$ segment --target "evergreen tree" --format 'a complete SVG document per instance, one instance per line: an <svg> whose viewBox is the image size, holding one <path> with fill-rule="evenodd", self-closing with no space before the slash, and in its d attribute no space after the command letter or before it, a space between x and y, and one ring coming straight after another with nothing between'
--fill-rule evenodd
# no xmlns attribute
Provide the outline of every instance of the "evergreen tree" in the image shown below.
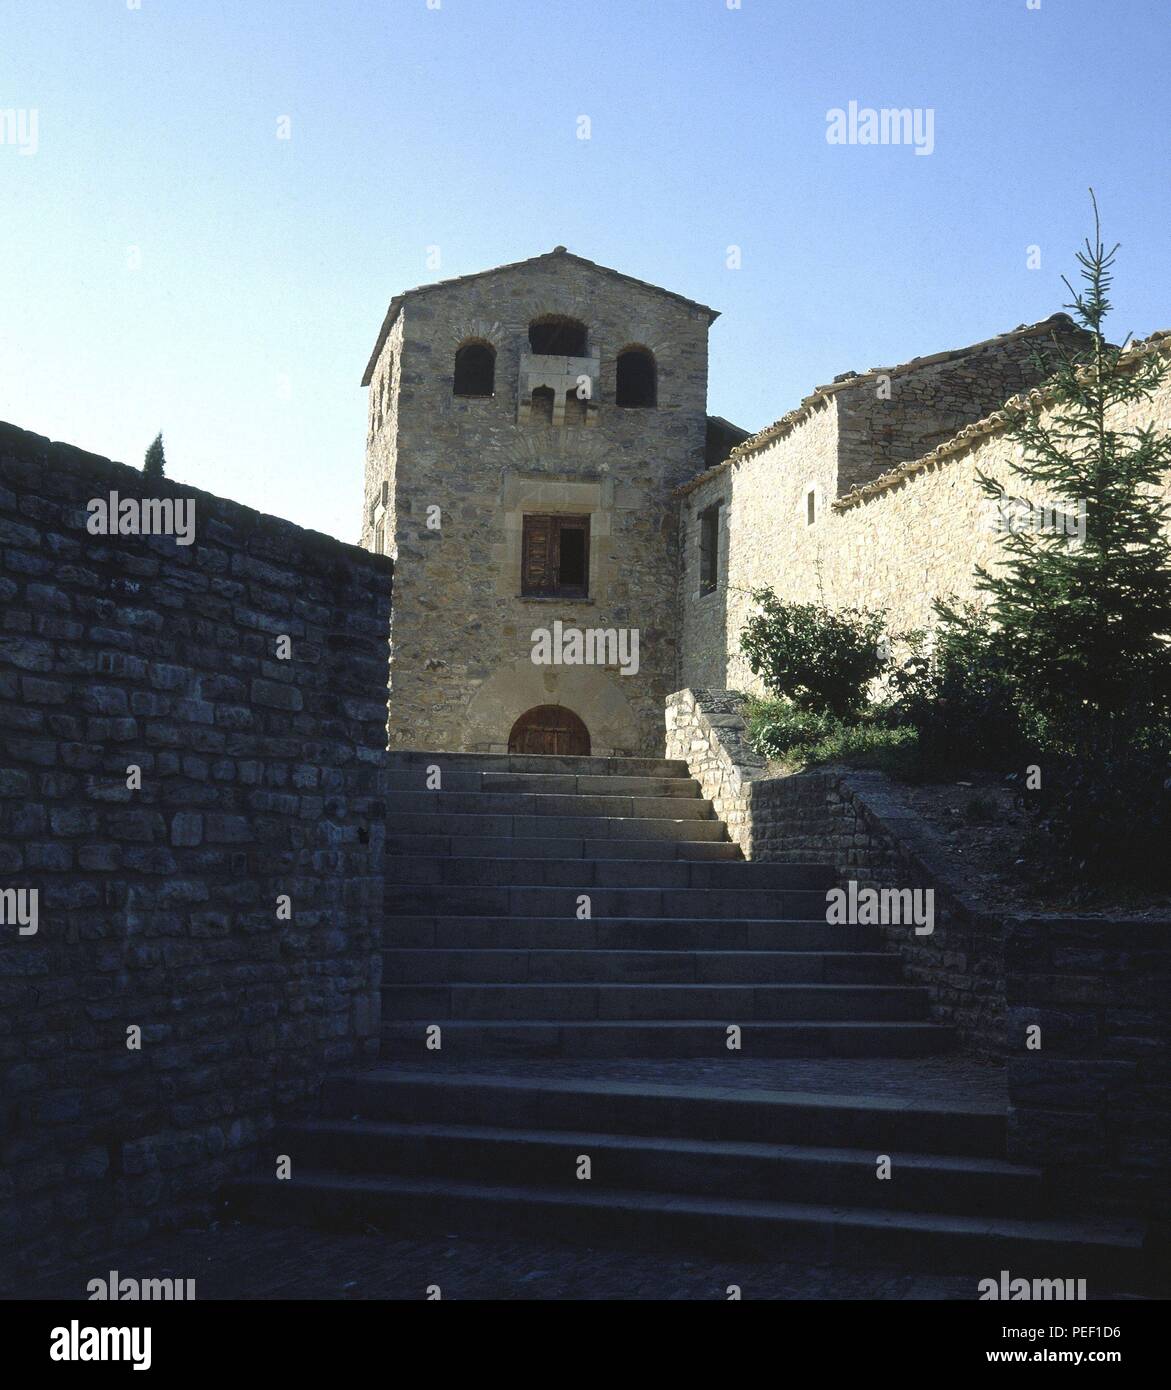
<svg viewBox="0 0 1171 1390"><path fill-rule="evenodd" d="M1025 493L1010 495L1003 484L981 473L979 483L1008 519L1004 564L992 572L979 567L977 587L989 595L984 643L993 664L1005 674L1021 714L1045 733L1047 742L1070 753L1111 754L1137 744L1166 747L1171 719L1171 544L1167 533L1168 507L1158 492L1171 463L1171 435L1129 424L1125 409L1149 398L1171 368L1164 353L1126 356L1128 343L1112 347L1103 335L1117 245L1106 251L1094 199L1095 236L1079 254L1081 290L1064 281L1074 301L1066 306L1087 335L1081 348L1058 351L1059 368L1046 387L1052 405L1047 416L1025 406L1011 413L1009 435L1020 445L1021 459L1011 466ZM941 604L943 621L971 632L971 619ZM1055 503L1074 526L1052 525Z"/></svg>
<svg viewBox="0 0 1171 1390"><path fill-rule="evenodd" d="M151 478L163 478L165 469L165 456L161 431L156 436L148 448L145 455L143 469L144 476Z"/></svg>

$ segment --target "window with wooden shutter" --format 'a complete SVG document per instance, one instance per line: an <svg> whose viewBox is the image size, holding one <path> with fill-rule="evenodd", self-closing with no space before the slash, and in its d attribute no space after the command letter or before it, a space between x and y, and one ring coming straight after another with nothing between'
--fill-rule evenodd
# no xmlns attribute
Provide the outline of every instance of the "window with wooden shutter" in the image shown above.
<svg viewBox="0 0 1171 1390"><path fill-rule="evenodd" d="M589 516L526 515L523 520L522 567L522 594L526 596L565 597L587 597L589 587Z"/></svg>

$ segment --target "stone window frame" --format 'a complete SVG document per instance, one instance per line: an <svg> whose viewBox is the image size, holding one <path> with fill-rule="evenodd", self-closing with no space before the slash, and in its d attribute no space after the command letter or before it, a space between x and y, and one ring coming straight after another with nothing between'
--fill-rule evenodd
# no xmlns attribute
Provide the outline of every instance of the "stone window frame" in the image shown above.
<svg viewBox="0 0 1171 1390"><path fill-rule="evenodd" d="M497 373L499 353L495 344L481 336L471 336L460 341L453 354L452 387L452 397L461 400L493 400L497 393ZM456 390L459 381L460 357L466 350L479 348L491 354L492 391L488 392L469 392Z"/></svg>
<svg viewBox="0 0 1171 1390"><path fill-rule="evenodd" d="M497 597L526 604L594 605L606 602L613 586L617 566L611 546L616 507L615 486L611 479L588 480L538 473L511 472L503 479L498 505L501 528L491 553ZM525 514L577 516L590 515L589 589L583 597L525 595L521 591L523 540L523 519Z"/></svg>
<svg viewBox="0 0 1171 1390"><path fill-rule="evenodd" d="M653 350L642 342L630 342L623 346L614 356L615 370L614 403L618 409L659 409L658 387L659 383L659 370L657 357ZM649 361L651 382L651 399L647 401L631 402L624 402L619 399L621 384L620 380L623 359L634 355Z"/></svg>
<svg viewBox="0 0 1171 1390"><path fill-rule="evenodd" d="M544 513L525 511L522 516L522 542L521 597L526 598L588 599L590 591L590 549L591 515L587 513ZM560 558L560 540L565 531L580 533L584 536L583 584L565 586L558 566L549 566L557 576L556 586L538 589L526 589L530 536L537 532L537 523L549 523L547 529L552 539L552 545L558 548L556 558Z"/></svg>
<svg viewBox="0 0 1171 1390"><path fill-rule="evenodd" d="M698 512L699 596L706 597L718 591L720 579L721 537L724 499L720 498ZM713 529L709 543L707 533L709 523Z"/></svg>

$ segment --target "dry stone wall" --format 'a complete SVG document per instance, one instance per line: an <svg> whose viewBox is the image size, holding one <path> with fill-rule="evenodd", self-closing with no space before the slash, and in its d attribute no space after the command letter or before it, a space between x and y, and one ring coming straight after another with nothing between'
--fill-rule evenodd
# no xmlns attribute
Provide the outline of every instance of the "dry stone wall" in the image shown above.
<svg viewBox="0 0 1171 1390"><path fill-rule="evenodd" d="M889 946L901 954L908 979L928 989L933 1019L953 1026L967 1051L1007 1065L1010 1158L1044 1168L1054 1196L1070 1210L1124 1213L1144 1219L1165 1252L1171 1237L1171 1014L1166 1003L1171 974L1171 921L1023 916L992 910L982 905L977 886L919 818L902 803L881 774L829 769L786 777L767 777L753 755L737 766L746 738L736 719L737 698L728 693L687 690L674 694L668 708L668 746L687 763L709 797L737 784L745 789L737 803L737 839L749 859L778 862L827 862L836 865L840 884L934 891L934 931L920 935L906 925L880 926Z"/></svg>
<svg viewBox="0 0 1171 1390"><path fill-rule="evenodd" d="M1010 1099L1009 1153L1018 1160L1044 1165L1071 1204L1150 1216L1163 1261L1171 1245L1171 1010L1167 1005L1171 976L1171 921L1086 918L1022 918L1009 923L1006 936L1007 1047Z"/></svg>
<svg viewBox="0 0 1171 1390"><path fill-rule="evenodd" d="M379 1018L382 798L390 561L238 505L0 425L3 631L0 635L0 884L6 892L0 936L0 1268L9 1275L140 1236L207 1208L221 1182L257 1159L280 1111L311 1107L326 1069L377 1055ZM131 502L146 498L193 502L195 533L189 546L168 535L90 534L88 502L113 492ZM292 643L287 660L277 654L281 635Z"/></svg>

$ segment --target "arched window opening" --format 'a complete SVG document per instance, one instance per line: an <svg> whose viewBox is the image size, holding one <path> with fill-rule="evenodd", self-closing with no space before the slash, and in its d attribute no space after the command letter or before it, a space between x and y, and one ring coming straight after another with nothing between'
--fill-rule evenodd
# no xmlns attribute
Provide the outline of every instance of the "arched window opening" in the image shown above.
<svg viewBox="0 0 1171 1390"><path fill-rule="evenodd" d="M566 391L565 398L565 422L566 426L577 425L584 425L587 413L587 400L579 398L576 388Z"/></svg>
<svg viewBox="0 0 1171 1390"><path fill-rule="evenodd" d="M489 345L481 343L469 343L459 348L455 356L453 394L457 396L474 397L489 397L494 394L495 350Z"/></svg>
<svg viewBox="0 0 1171 1390"><path fill-rule="evenodd" d="M536 355L583 357L587 356L587 329L585 324L575 319L559 315L547 315L533 321L529 328L530 350Z"/></svg>
<svg viewBox="0 0 1171 1390"><path fill-rule="evenodd" d="M655 407L657 400L656 364L652 352L642 348L629 348L620 353L617 360L616 403L620 407L641 408Z"/></svg>
<svg viewBox="0 0 1171 1390"><path fill-rule="evenodd" d="M530 418L534 421L543 421L552 424L555 396L554 391L548 387L538 387L532 392Z"/></svg>

